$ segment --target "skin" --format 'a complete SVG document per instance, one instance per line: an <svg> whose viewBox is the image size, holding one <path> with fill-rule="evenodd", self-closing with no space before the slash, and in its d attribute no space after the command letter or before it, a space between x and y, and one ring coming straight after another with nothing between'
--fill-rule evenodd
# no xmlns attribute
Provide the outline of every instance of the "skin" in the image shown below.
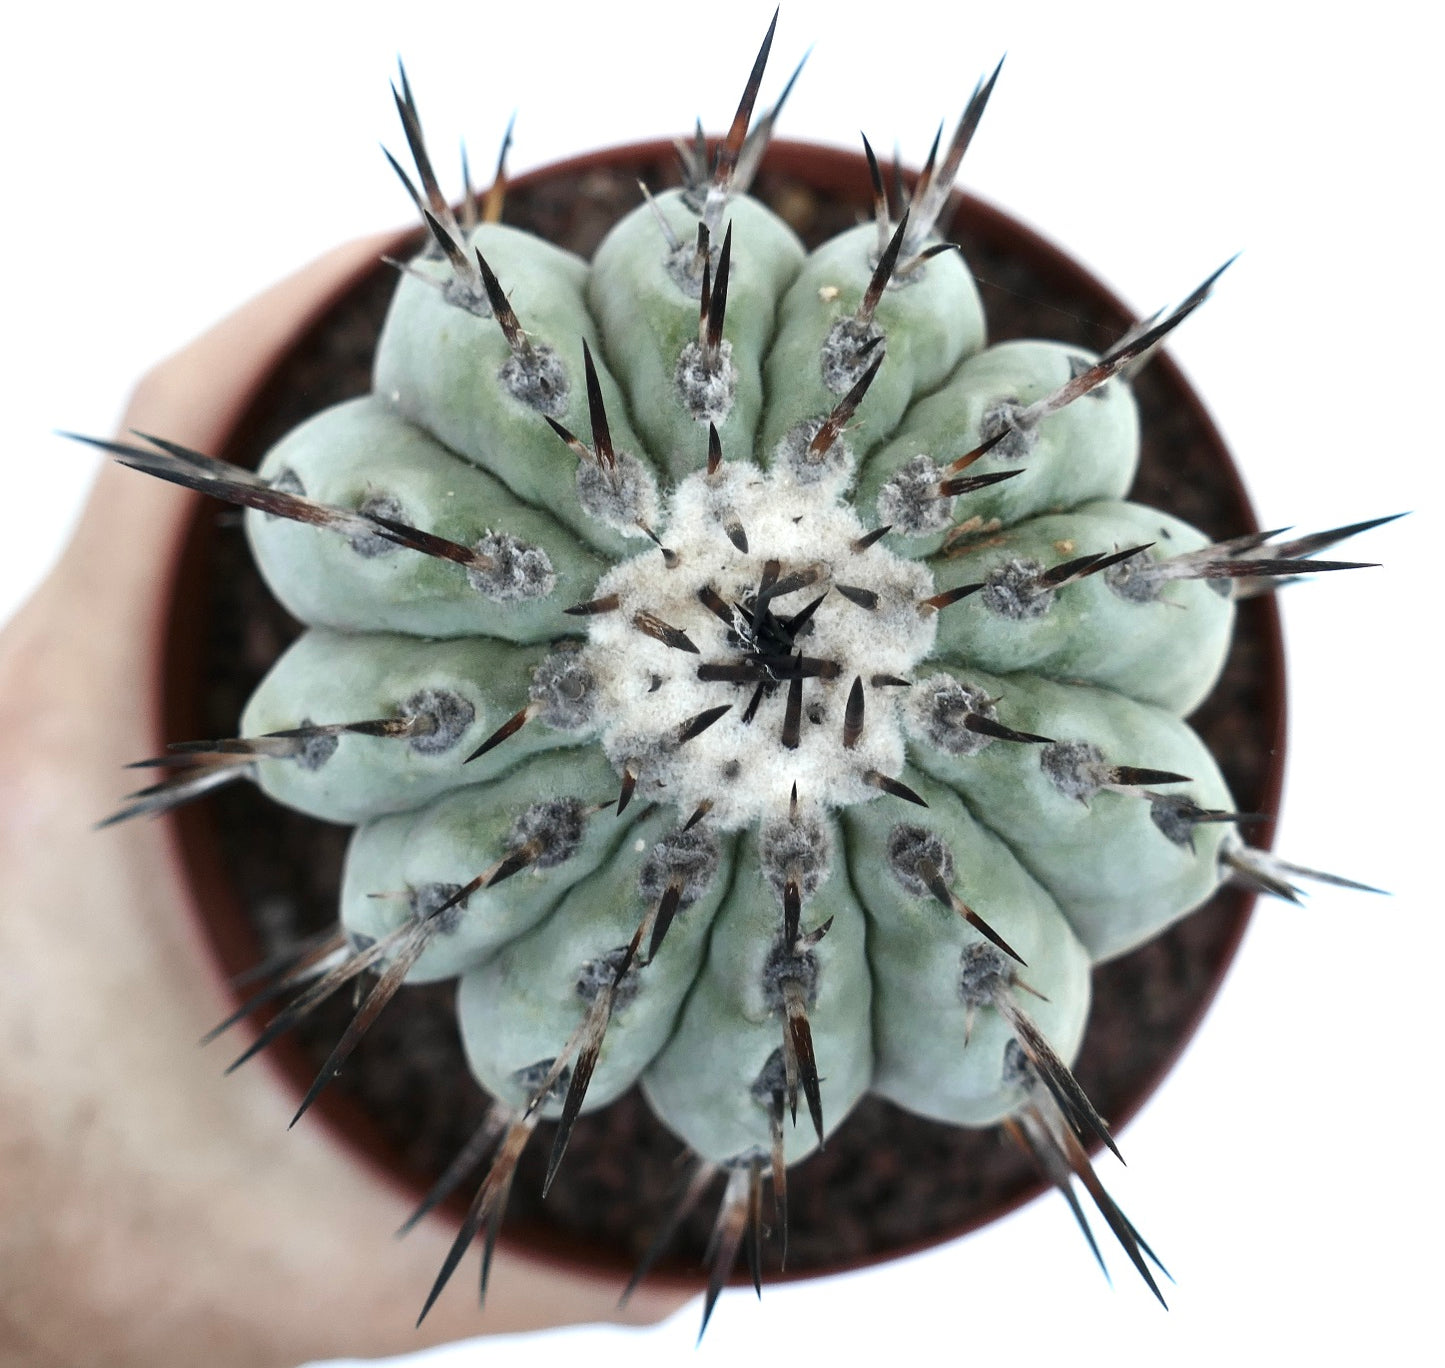
<svg viewBox="0 0 1445 1368"><path fill-rule="evenodd" d="M691 1290L645 1285L619 1314L617 1283L499 1249L485 1313L467 1296L442 1298L419 1333L411 1323L452 1237L445 1221L435 1217L377 1258L377 1237L402 1221L410 1202L320 1125L284 1129L297 1099L265 1065L229 1077L194 1041L232 1008L233 997L201 936L193 891L177 858L174 819L132 823L97 834L87 827L114 802L120 766L159 747L159 647L168 628L168 584L198 503L187 495L116 468L103 471L71 549L0 639L0 897L13 914L0 919L0 945L10 971L0 1007L7 1066L0 1073L0 1267L0 1357L19 1368L94 1363L98 1344L112 1368L287 1368L312 1359L398 1353L465 1336L590 1321L656 1322L682 1305ZM198 450L217 446L277 355L327 299L395 243L377 237L337 251L263 296L145 377L120 427L166 432Z"/></svg>

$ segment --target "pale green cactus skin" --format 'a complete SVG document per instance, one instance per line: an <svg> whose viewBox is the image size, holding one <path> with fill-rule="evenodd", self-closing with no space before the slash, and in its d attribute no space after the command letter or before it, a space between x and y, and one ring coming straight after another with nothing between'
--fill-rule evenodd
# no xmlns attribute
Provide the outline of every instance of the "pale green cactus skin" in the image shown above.
<svg viewBox="0 0 1445 1368"><path fill-rule="evenodd" d="M1105 386L1089 394L1090 403L1074 403L1047 418L1029 435L1009 439L970 468L977 474L1017 470L1016 478L969 495L967 520L983 530L1010 525L1039 512L1069 510L1091 500L1122 498L1132 482L1139 459L1138 413L1125 386ZM946 382L915 404L861 473L856 498L859 508L874 510L880 522L890 522L893 510L878 505L879 491L906 466L921 456L942 467L975 449L994 430L987 420L1009 405L1022 407L1042 400L1070 379L1075 364L1088 365L1098 358L1079 349L1043 340L1008 341L969 355ZM913 555L938 551L952 519L936 531L919 530L906 541Z"/></svg>
<svg viewBox="0 0 1445 1368"><path fill-rule="evenodd" d="M679 146L686 187L649 196L584 260L467 203L452 210L437 183L404 72L395 96L421 188L393 161L431 236L402 273L374 358L372 393L319 414L281 440L253 473L163 439L97 443L127 465L240 505L259 570L304 629L249 700L237 738L189 743L149 763L171 772L111 819L165 810L240 776L301 813L352 827L336 931L299 955L255 1001L299 990L238 1063L343 985L377 979L301 1107L305 1111L401 984L453 982L466 1061L495 1106L415 1219L432 1207L482 1141L501 1141L423 1316L478 1230L485 1230L482 1283L518 1157L539 1120L558 1119L547 1184L576 1118L636 1087L696 1159L689 1194L725 1169L704 1324L749 1224L758 1233L765 1174L786 1243L786 1179L871 1092L921 1116L964 1128L1002 1125L1085 1220L1071 1184L1078 1179L1155 1295L1152 1254L1093 1174L1086 1145L1115 1142L1068 1070L1088 1024L1091 968L1140 946L1209 899L1228 876L1292 898L1291 874L1349 883L1248 849L1221 772L1185 719L1211 692L1230 646L1236 599L1313 570L1353 568L1313 553L1388 518L1268 544L1274 533L1216 542L1167 513L1128 501L1141 446L1131 375L1219 277L1098 355L1042 338L989 345L980 295L963 255L936 235L961 159L999 73L979 83L948 146L895 208L871 153L875 216L808 253L787 223L746 193L781 102L747 132L773 30L769 29L727 140Z"/></svg>
<svg viewBox="0 0 1445 1368"><path fill-rule="evenodd" d="M721 1163L769 1148L769 1123L756 1086L780 1044L778 1008L767 988L767 964L780 935L774 894L760 859L757 834L744 835L734 881L715 923L706 964L680 1018L672 1041L643 1076L644 1092L654 1107L705 1158ZM871 1027L872 976L865 951L865 916L841 859L835 858L806 905L805 926L832 919L832 928L816 947L816 985L807 1008L817 1057L831 1060L820 1083L824 1116L845 1115L867 1090L873 1073ZM818 1142L813 1130L788 1124L784 1129L785 1154L790 1163L812 1152ZM834 851L842 851L834 831L825 837ZM735 1099L746 1092L750 1105L737 1106Z"/></svg>
<svg viewBox="0 0 1445 1368"><path fill-rule="evenodd" d="M545 650L463 638L447 641L423 641L384 632L365 636L315 629L301 636L273 668L243 713L242 733L260 736L312 720L395 716L413 699L426 706L428 694L450 697L453 716L470 719L445 746L426 736L415 742L347 735L307 756L258 768L258 783L277 800L326 820L353 823L416 806L457 787L459 760L527 701L528 683ZM507 757L481 757L475 767L479 781L505 771L528 753L573 743L567 732L539 728L518 739L518 749Z"/></svg>
<svg viewBox="0 0 1445 1368"><path fill-rule="evenodd" d="M988 588L936 612L914 601L906 610L927 621L909 690L867 685L865 731L893 729L911 765L889 771L928 805L912 808L873 787L866 801L838 800L850 751L799 762L799 808L703 816L696 838L712 843L711 864L651 961L641 954L620 983L582 1108L600 1107L638 1082L658 1115L707 1161L729 1165L769 1151L773 1136L762 1076L784 1044L786 1013L766 967L781 934L785 871L759 854L777 824L816 829L820 867L801 887L801 933L830 924L809 955L805 1007L819 1073L824 1137L870 1089L924 1115L971 1127L998 1123L1026 1097L1004 1058L1015 1027L991 999L969 1000L959 977L971 954L1007 959L954 910L890 864L889 843L904 828L933 833L950 854L950 889L1028 963L1019 1003L1064 1060L1077 1050L1087 1016L1090 967L1155 935L1215 891L1224 824L1167 835L1148 796L1104 786L1073 793L1049 775L1042 745L948 729L929 705L954 684L976 692L1008 728L1096 749L1103 761L1188 776L1166 791L1210 810L1231 808L1219 771L1182 718L1209 692L1230 642L1232 603L1207 582L1177 579L1137 602L1101 574L1040 592L1019 612ZM685 769L688 751L670 739L690 714L698 663L740 657L705 608L679 623L699 652L675 651L638 632L633 661L591 643L587 620L562 610L589 600L610 564L637 560L643 586L668 573L639 526L598 517L578 491L587 470L540 414L497 377L514 355L495 320L445 299L446 263L423 258L400 286L377 353L374 396L315 417L267 456L263 477L345 509L382 499L390 517L470 545L490 534L516 538L547 565L510 596L461 567L388 545L360 549L330 530L248 513L255 556L283 603L313 626L264 682L244 718L250 737L317 722L404 715L407 701L444 694L472 711L443 748L394 737L340 735L324 757L260 759L258 779L276 799L327 819L355 824L341 918L356 947L398 934L518 847L523 814L552 802L594 809L616 798L621 766L595 743L609 728L635 731ZM986 348L978 294L957 251L932 257L883 294L875 315L884 363L850 425L816 472L783 454L790 433L826 418L848 386L828 385L819 359L830 330L857 310L878 259L873 225L849 231L806 258L791 231L758 203L736 195L724 211L733 233L725 336L735 372L730 405L714 419L730 479L752 461L794 490L813 481L819 506L854 502L863 530L885 517L895 477L922 457L940 469L979 446L1003 404L1036 404L1097 358L1045 341ZM408 974L414 982L457 978L462 1039L478 1081L517 1114L557 1115L562 1093L535 1090L589 1014L604 957L625 947L648 912L642 868L681 827L715 774L681 789L654 784L644 763L626 813L590 812L572 845L450 908ZM708 425L687 411L676 379L683 349L698 342L699 303L656 221L660 212L686 249L696 235L699 210L676 191L624 219L588 264L513 230L483 224L473 235L530 337L554 350L567 379L550 412L572 434L591 432L580 349L590 345L615 450L637 461L634 511L668 545L669 487L703 479ZM1149 542L1155 557L1196 550L1208 539L1169 515L1122 501L1138 457L1138 419L1125 381L1114 378L981 459L969 474L1021 469L1021 476L936 504L935 526L901 527L864 554L840 544L818 585L785 598L788 614L848 574L854 555L923 564L937 591ZM464 758L537 697L533 676L571 638L594 691L567 726L540 717L466 766ZM743 729L739 685L711 683L710 701L733 704L745 787L752 765L789 766L795 752L778 742L786 684ZM847 604L862 637L845 639L837 678L809 678L805 699L840 733L848 687L868 672L867 609ZM670 546L685 564L791 565L788 545L763 545L754 526L746 558L724 537L721 506L714 544ZM782 1129L786 1163L806 1157L821 1136L790 1119ZM737 586L722 572L718 592L731 604Z"/></svg>
<svg viewBox="0 0 1445 1368"><path fill-rule="evenodd" d="M393 631L428 637L491 637L513 642L546 642L580 630L560 609L587 593L609 562L579 542L548 510L524 503L499 480L476 468L461 469L457 455L372 397L336 408L297 428L269 453L259 473L274 482L295 479L316 499L342 507L365 508L382 491L396 510L392 516L454 539L477 540L477 529L501 528L541 551L550 573L538 582L460 592L456 567L421 555L395 555L386 543L376 541L359 552L352 542L327 530L268 515L247 519L254 554L265 566L272 591L303 622L350 632Z"/></svg>
<svg viewBox="0 0 1445 1368"><path fill-rule="evenodd" d="M461 978L458 1002L462 1039L471 1065L480 1081L501 1100L521 1110L531 1101L531 1090L519 1085L517 1059L548 1060L580 1024L588 1006L578 988L579 974L627 942L635 928L642 874L656 844L676 831L671 815L661 810L639 820L599 873L576 885L551 917ZM589 1105L604 1105L632 1086L666 1045L708 950L714 919L730 883L732 839L721 843L707 834L698 839L710 845L716 868L696 900L680 911L668 937L669 955L656 961L657 974L638 975L634 994L614 1006L604 1049L588 1093ZM498 1020L495 1002L510 995L526 983L527 1009Z"/></svg>
<svg viewBox="0 0 1445 1368"><path fill-rule="evenodd" d="M1112 587L1107 575L1098 575L1036 601L1037 615L1010 616L988 589L962 601L941 615L937 651L943 658L1001 673L1024 671L1121 692L1182 715L1192 711L1210 691L1227 653L1233 625L1233 602L1203 581L1173 581L1151 602L1131 602ZM1089 550L1150 543L1173 554L1201 549L1210 539L1177 518L1139 505L1103 501L1087 503L1071 512L1030 518L988 537L978 549L964 558L935 564L939 579L986 583L1016 561L1047 566Z"/></svg>
<svg viewBox="0 0 1445 1368"><path fill-rule="evenodd" d="M434 905L508 852L508 836L519 816L536 806L571 799L582 784L605 788L610 776L606 761L591 748L583 752L558 751L530 758L494 782L466 786L422 808L374 820L359 829L350 846L342 892L341 920L352 940L377 941L424 915L428 897ZM451 913L447 931L430 942L409 976L415 982L454 978L483 963L552 912L579 880L589 880L627 837L631 824L625 818L615 823L586 822L579 843L561 865L534 868L528 877L493 889L481 888Z"/></svg>
<svg viewBox="0 0 1445 1368"><path fill-rule="evenodd" d="M659 271L660 230L654 214L644 204L621 221L599 247L587 282L586 299L602 330L605 356L626 387L630 412L670 478L677 481L698 469L705 450L706 431L679 401L674 376L686 344L697 341L699 280L684 288L667 269ZM790 228L762 205L740 198L729 205L733 268L725 334L737 372L735 400L717 426L725 451L752 451L763 412L764 379L762 365L776 330L779 302L805 259L804 248ZM696 238L698 215L676 191L656 197L657 210L687 249Z"/></svg>
<svg viewBox="0 0 1445 1368"><path fill-rule="evenodd" d="M962 359L977 352L985 341L985 323L977 288L958 252L935 258L909 282L882 296L873 321L887 339L888 361L850 427L847 441L857 456L863 457L894 430L915 397L933 390L951 374ZM843 393L825 383L817 360L833 325L857 311L869 279L856 268L874 254L876 230L867 224L842 233L808 256L780 305L782 322L767 357L767 374L770 402L759 451L766 458L793 426L828 412Z"/></svg>
<svg viewBox="0 0 1445 1368"><path fill-rule="evenodd" d="M587 514L572 481L559 477L558 440L537 412L515 397L497 378L512 355L496 324L449 303L440 291L411 276L401 281L378 346L374 367L374 391L377 397L463 459L501 480L517 498L550 512L585 544L616 557L636 550L627 541L641 535L634 529L621 530ZM588 266L578 258L532 236L500 225L481 225L470 246L482 250L509 288L513 305L539 338L555 338L575 358L582 338L596 348L600 339L583 298ZM651 468L645 451L628 424L621 392L604 369L603 391L617 444ZM585 430L588 399L576 373L554 418L575 431ZM445 281L446 265L423 260L414 269Z"/></svg>
<svg viewBox="0 0 1445 1368"><path fill-rule="evenodd" d="M1130 795L1105 791L1074 797L1051 779L1034 750L992 741L970 754L955 754L942 745L920 746L913 753L920 768L952 790L999 831L1007 831L1012 854L1066 907L1069 923L1095 962L1115 958L1158 933L1160 907L1198 906L1217 887L1217 855L1229 829L1221 825L1196 827L1187 845L1161 839L1150 804ZM924 711L934 678L956 682L1007 701L1010 722L1025 731L1048 731L1065 742L1083 742L1116 759L1147 755L1152 765L1191 777L1189 783L1168 786L1168 796L1191 799L1202 809L1228 811L1231 799L1212 757L1191 729L1168 712L1107 690L1054 682L1026 675L995 676L973 668L949 667L920 680L919 696L913 703L926 736L931 727ZM1130 861L1120 864L1117 851L1130 850Z"/></svg>
<svg viewBox="0 0 1445 1368"><path fill-rule="evenodd" d="M981 1126L996 1124L1019 1105L1020 1085L1008 1078L1003 1059L1014 1030L996 1010L971 1004L960 990L959 965L971 951L1003 959L962 920L926 893L904 888L890 868L889 845L897 827L876 803L847 813L849 874L869 910L870 954L889 963L890 972L876 976L874 1090L908 1110L958 1125ZM1089 1003L1089 955L1046 887L1035 880L1005 843L973 816L965 801L947 786L910 773L910 785L930 803L909 825L935 833L953 854L958 873L956 886L969 904L1028 962L1027 981L1043 997L1031 1006L1031 1014L1062 1056L1072 1057L1082 1039Z"/></svg>

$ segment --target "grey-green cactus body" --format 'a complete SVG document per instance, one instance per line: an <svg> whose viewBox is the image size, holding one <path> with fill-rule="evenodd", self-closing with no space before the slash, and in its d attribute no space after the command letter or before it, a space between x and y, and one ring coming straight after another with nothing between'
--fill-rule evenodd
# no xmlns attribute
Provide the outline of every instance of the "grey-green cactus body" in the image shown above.
<svg viewBox="0 0 1445 1368"><path fill-rule="evenodd" d="M990 532L1040 514L1073 509L1090 500L1122 498L1132 482L1140 451L1137 409L1124 382L1109 381L1077 401L1020 426L1020 420L1098 358L1081 350L1045 340L1004 341L968 357L944 383L913 405L885 443L871 455L860 477L856 500L860 509L872 509L878 522L891 525L914 555L937 552L948 533ZM999 443L967 467L970 475L1005 474L1011 478L959 499L919 499L917 491L993 437Z"/></svg>
<svg viewBox="0 0 1445 1368"><path fill-rule="evenodd" d="M472 466L372 396L326 411L299 427L269 453L259 472L275 484L328 504L374 512L470 545L494 564L477 570L433 558L375 536L343 538L332 531L264 514L248 520L253 551L275 596L301 621L352 633L391 631L431 637L490 637L519 642L548 641L581 629L561 613L562 606L584 596L608 564L541 507L521 501L496 477Z"/></svg>
<svg viewBox="0 0 1445 1368"><path fill-rule="evenodd" d="M588 282L587 299L603 331L605 356L623 382L639 427L673 480L681 480L698 468L706 451L707 422L715 422L725 452L751 453L764 406L763 361L776 328L779 300L804 258L804 249L790 228L764 207L744 197L729 203L730 264L723 353L710 377L699 353L699 310L703 271L697 252L698 215L682 192L667 192L623 219L599 247ZM704 256L710 282L719 268L722 238ZM659 217L679 240L677 249L668 247L659 227Z"/></svg>
<svg viewBox="0 0 1445 1368"><path fill-rule="evenodd" d="M610 1102L635 1083L667 1043L707 948L713 917L730 884L732 839L720 841L710 832L681 836L671 815L661 809L635 823L606 865L594 875L585 871L545 921L460 978L458 1006L462 1040L476 1077L499 1099L521 1109L532 1100L537 1083L526 1083L538 1066L548 1067L583 1021L627 947L638 922L637 907L660 898L673 868L685 870L687 885L665 943L667 953L645 967L628 970L618 984L585 1105L589 1111ZM520 996L525 1001L499 1015L498 1002L511 1003ZM549 1098L544 1113L557 1111L558 1102Z"/></svg>
<svg viewBox="0 0 1445 1368"><path fill-rule="evenodd" d="M769 1095L782 1084L774 1058L784 1053L785 998L794 993L804 1004L819 1065L822 1111L829 1127L837 1125L868 1088L873 1075L871 977L866 955L863 914L828 824L805 819L795 824L805 846L817 839L817 881L802 901L802 938L827 923L827 933L802 951L784 940L777 908L778 847L791 841L795 823L744 835L734 883L713 927L706 960L674 1035L643 1077L643 1089L655 1108L702 1157L720 1163L770 1149ZM785 1156L790 1163L813 1151L819 1140L811 1128L787 1126L784 1133Z"/></svg>
<svg viewBox="0 0 1445 1368"><path fill-rule="evenodd" d="M1061 684L1028 675L996 676L974 668L948 667L920 678L908 701L910 727L920 741L913 753L920 768L947 786L1002 838L1019 862L1047 888L1095 962L1110 959L1153 937L1208 897L1217 885L1216 855L1228 829L1222 825L1195 827L1170 821L1181 803L1216 812L1229 809L1231 799L1211 755L1188 725L1169 712L1109 690L1078 684ZM1109 764L1139 767L1146 756L1150 767L1188 777L1186 781L1162 783L1142 796L1107 786L1097 768ZM1014 728L1054 739L1031 746L1017 745L968 731L961 722L971 708L1005 713Z"/></svg>
<svg viewBox="0 0 1445 1368"><path fill-rule="evenodd" d="M659 1116L709 1162L741 1162L778 1144L774 1098L815 1066L823 1138L870 1088L920 1113L971 1126L998 1122L1026 1095L1004 1058L1024 1012L1064 1059L1078 1048L1088 1004L1088 967L1151 936L1213 892L1222 826L1191 826L1189 813L1230 808L1223 781L1182 717L1210 688L1228 642L1232 607L1210 584L1177 578L1137 593L1109 572L1048 580L1055 566L1149 544L1141 558L1196 551L1207 539L1170 516L1121 501L1137 458L1137 417L1123 377L1013 430L1008 427L1096 360L1050 343L1009 343L986 350L977 292L957 251L915 260L862 307L879 265L879 233L864 225L805 257L790 229L756 202L734 195L706 254L697 250L698 211L678 192L633 212L587 264L514 231L483 224L469 240L505 288L526 339L509 338L486 298L443 260L418 259L401 282L377 355L375 395L318 417L282 442L261 471L276 486L436 533L498 562L493 576L392 544L248 514L255 554L283 601L314 627L277 666L246 713L248 735L447 707L413 737L346 735L255 763L268 792L327 819L362 823L350 849L342 918L354 945L425 931L411 979L457 978L466 1053L481 1084L519 1114L556 1114L583 1038L603 1018L584 1107L600 1106L638 1081ZM654 866L690 821L712 852L707 878L668 908L661 942L642 944L667 890ZM1005 439L962 470L1015 477L940 494L949 467L1001 430ZM787 1163L805 1157L821 1137L790 1110L781 1141ZM726 318L709 352L706 295L725 276ZM1007 955L963 913L977 916L1026 966Z"/></svg>
<svg viewBox="0 0 1445 1368"><path fill-rule="evenodd" d="M874 803L847 813L849 869L868 911L870 952L887 970L875 976L876 1091L909 1110L958 1125L994 1125L1019 1104L1019 1086L1004 1067L1005 1052L1016 1030L995 999L999 993L1015 999L1024 991L1011 986L1014 977L1025 979L1032 996L1029 1012L1060 1053L1071 1058L1082 1037L1089 1001L1089 956L1047 889L1034 880L1006 844L973 815L956 792L910 771L909 785L928 801L928 808L901 822ZM928 861L956 894L1027 963L1024 968L935 897L920 873Z"/></svg>
<svg viewBox="0 0 1445 1368"><path fill-rule="evenodd" d="M961 554L930 562L941 584L978 584L980 588L940 617L938 656L1000 673L1030 671L1052 679L1085 682L1125 693L1185 716L1208 694L1223 664L1233 625L1233 602L1204 580L1174 580L1146 599L1121 591L1107 570L1055 590L1048 584L1048 572L1083 555L1112 553L1133 546L1147 546L1140 557L1195 551L1209 544L1206 536L1166 513L1126 502L1097 501L1064 514L1032 518L964 547Z"/></svg>
<svg viewBox="0 0 1445 1368"><path fill-rule="evenodd" d="M630 455L623 499L599 491L543 421L548 416L575 430L584 427L588 400L581 376L582 343L597 346L598 336L584 297L588 269L582 260L526 233L487 223L475 230L468 250L483 251L511 290L511 304L535 331L538 346L531 357L520 357L508 344L489 309L461 306L447 296L447 265L425 258L412 266L429 279L406 276L400 282L375 356L373 381L376 397L462 457L503 482L518 498L553 513L584 543L615 556L630 552L629 540L641 536L634 519L655 517L655 476L642 445L628 424L620 392L604 367L600 380L618 448Z"/></svg>
<svg viewBox="0 0 1445 1368"><path fill-rule="evenodd" d="M879 257L873 225L861 225L839 235L807 256L782 301L782 324L768 353L767 375L770 400L760 448L767 457L796 425L826 415L867 369L870 345L885 347L887 359L848 433L848 444L861 459L892 431L915 398L936 388L962 360L983 346L985 326L977 288L959 253L950 252L922 263L884 289L869 320L859 324L857 317Z"/></svg>
<svg viewBox="0 0 1445 1368"><path fill-rule="evenodd" d="M355 822L416 806L455 787L496 776L529 753L575 744L573 736L562 727L534 728L507 756L482 756L467 770L461 764L472 749L529 701L529 688L551 659L545 649L469 638L436 641L385 633L361 635L316 628L304 633L277 662L248 704L241 723L246 734L259 735L310 725L395 717L420 719L418 734L407 738L344 735L307 742L296 756L259 767L260 786L279 801L332 822Z"/></svg>
<svg viewBox="0 0 1445 1368"><path fill-rule="evenodd" d="M427 248L404 264L374 359L372 393L313 416L249 471L162 438L96 443L126 465L239 505L260 571L303 629L246 705L239 738L183 743L149 762L163 773L112 819L164 811L240 776L299 811L352 827L336 930L304 947L256 1001L297 990L242 1061L342 986L376 979L304 1102L304 1112L403 983L452 982L470 1071L495 1105L421 1212L494 1140L488 1171L426 1308L480 1229L489 1256L518 1158L540 1120L556 1120L549 1185L576 1118L636 1087L696 1159L684 1206L720 1166L728 1173L712 1246L708 1312L749 1227L759 1234L765 1174L785 1241L787 1169L824 1144L866 1094L954 1126L1003 1126L1082 1217L1077 1179L1156 1295L1148 1248L1099 1184L1085 1146L1114 1140L1069 1070L1085 1033L1092 967L1140 945L1206 901L1227 876L1291 898L1299 869L1245 845L1224 779L1186 719L1211 690L1229 648L1235 601L1310 571L1353 568L1314 554L1387 518L1300 536L1247 533L1221 541L1127 497L1141 449L1131 378L1167 333L1203 302L1219 274L1097 355L1044 338L987 343L981 297L961 252L939 238L958 168L999 73L985 79L912 188L888 187L868 147L874 217L807 252L791 226L747 193L782 101L747 131L773 35L770 28L726 140L677 144L684 187L646 196L586 260L500 221L506 181L452 209L438 184L404 72L395 94L417 181L392 160L427 227Z"/></svg>
<svg viewBox="0 0 1445 1368"><path fill-rule="evenodd" d="M348 851L342 894L341 920L349 935L375 941L413 923L435 917L436 932L409 976L415 981L454 978L476 968L553 910L576 884L592 875L628 836L629 820L604 823L589 819L587 798L605 798L613 779L604 759L591 748L581 752L563 751L529 758L495 782L469 785L418 809L379 818L357 828ZM472 881L532 839L544 847L522 873L492 887L481 886L436 918L437 909Z"/></svg>

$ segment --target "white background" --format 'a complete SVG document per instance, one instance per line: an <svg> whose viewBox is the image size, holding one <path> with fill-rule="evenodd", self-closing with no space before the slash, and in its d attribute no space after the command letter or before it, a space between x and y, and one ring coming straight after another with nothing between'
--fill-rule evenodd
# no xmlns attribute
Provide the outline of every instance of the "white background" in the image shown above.
<svg viewBox="0 0 1445 1368"><path fill-rule="evenodd" d="M1325 1360L1427 1361L1439 1274L1438 1009L1445 952L1431 848L1439 839L1439 678L1426 644L1439 637L1441 220L1435 199L1443 115L1424 6L1279 7L1267 3L882 6L847 20L840 4L793 0L784 7L765 102L809 43L817 46L781 125L784 135L855 146L857 130L919 162L939 117L955 118L977 76L1007 50L1006 68L964 171L963 182L1063 243L1144 312L1179 296L1235 249L1244 254L1171 348L1212 408L1247 475L1264 522L1311 529L1413 507L1414 516L1350 548L1385 567L1293 587L1287 592L1293 746L1280 850L1392 889L1392 900L1320 891L1306 908L1264 905L1205 1030L1171 1080L1122 1138L1130 1169L1105 1164L1105 1180L1178 1277L1165 1315L1117 1256L1111 1293L1055 1197L953 1248L853 1278L726 1297L695 1362L944 1352L961 1363ZM50 430L112 431L136 376L235 305L337 241L405 221L410 212L376 145L401 146L386 84L404 55L436 149L465 131L482 179L511 110L518 108L515 171L599 145L726 123L769 12L765 4L428 5L71 5L32 12L0 90L4 107L5 424L0 619L21 601L63 544L95 462ZM655 1332L565 1332L430 1355L427 1364L670 1363L692 1348L697 1305Z"/></svg>

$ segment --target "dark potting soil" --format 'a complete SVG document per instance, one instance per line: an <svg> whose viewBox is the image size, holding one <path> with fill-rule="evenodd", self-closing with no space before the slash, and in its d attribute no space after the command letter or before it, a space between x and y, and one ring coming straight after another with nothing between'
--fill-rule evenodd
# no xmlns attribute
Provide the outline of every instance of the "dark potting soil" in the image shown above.
<svg viewBox="0 0 1445 1368"><path fill-rule="evenodd" d="M997 1131L966 1131L915 1118L878 1099L860 1103L826 1148L789 1174L789 1276L890 1256L981 1224L1038 1189L1028 1161ZM481 1122L488 1103L462 1061L450 984L402 990L305 1123L332 1125L422 1193ZM660 1225L680 1178L681 1143L654 1119L636 1092L580 1122L546 1202L538 1196L552 1128L540 1126L513 1186L504 1236L613 1267L622 1278ZM220 872L230 891L210 910L218 953L233 974L335 923L341 864L348 832L271 805L250 785L235 785L181 815L194 866ZM1095 972L1095 1003L1076 1074L1102 1114L1117 1124L1129 1116L1173 1060L1207 1004L1247 916L1246 899L1228 889L1157 941ZM183 576L201 592L178 610L166 720L173 736L231 736L245 699L299 627L274 603L252 567L234 514L208 507L200 514ZM1043 245L1011 237L1008 221L965 199L952 229L981 285L992 340L1046 335L1101 350L1133 320ZM370 354L395 280L391 268L381 266L329 311L257 400L224 456L248 466L302 418L368 389ZM1243 604L1235 645L1222 680L1193 722L1220 763L1241 811L1272 811L1279 791L1272 748L1282 731L1277 620L1267 600ZM1216 440L1168 362L1156 360L1134 382L1146 436L1134 498L1167 509L1219 537L1254 526L1235 484L1219 474ZM647 154L512 187L505 219L588 256L611 224L636 204L638 176L655 188L675 180L671 161L656 147ZM813 246L866 214L869 192L860 166L850 170L844 195L821 193L797 150L783 146L755 188ZM339 1038L355 1006L344 991L307 1019L278 1050L299 1094ZM696 1279L716 1196L703 1200L662 1266ZM821 182L836 187L840 154ZM377 1258L386 1258L386 1231L378 1231ZM449 1209L471 1197L473 1178ZM776 1269L777 1241L764 1256Z"/></svg>

